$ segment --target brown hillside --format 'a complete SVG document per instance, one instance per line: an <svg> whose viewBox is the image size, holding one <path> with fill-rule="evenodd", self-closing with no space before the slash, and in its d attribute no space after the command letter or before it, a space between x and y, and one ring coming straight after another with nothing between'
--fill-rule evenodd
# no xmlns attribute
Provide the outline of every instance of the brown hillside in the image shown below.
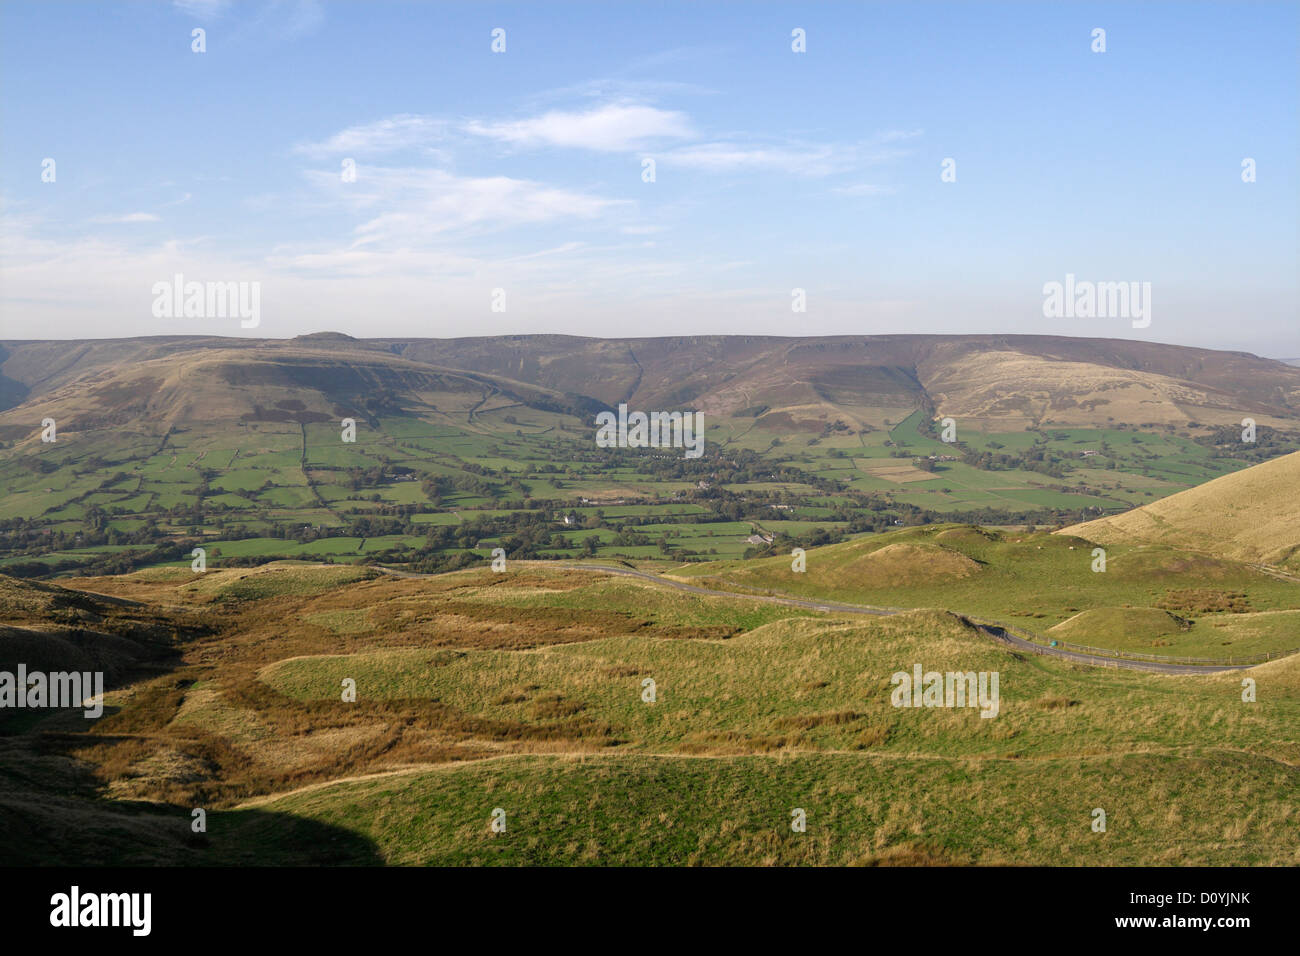
<svg viewBox="0 0 1300 956"><path fill-rule="evenodd" d="M1202 551L1229 558L1300 569L1300 451L1222 477L1120 515L1095 520L1067 528L1059 533L1076 535L1101 544L1116 543L1164 544L1195 551Z"/></svg>
<svg viewBox="0 0 1300 956"><path fill-rule="evenodd" d="M176 388L204 389L203 380L244 388L247 380L286 394L221 398L212 408L238 417L257 405L273 409L279 401L303 401L311 413L328 414L379 386L410 403L428 391L418 373L462 376L454 390L494 387L516 396L530 386L540 401L588 407L625 401L642 409L700 408L715 419L740 415L774 429L806 429L837 418L877 426L922 406L972 425L1013 429L1035 424L1104 426L1110 423L1229 424L1249 414L1262 424L1287 426L1300 420L1300 369L1258 356L1133 341L1042 336L950 336L904 335L816 337L714 336L604 340L551 334L447 339L358 339L325 332L290 340L172 337L64 342L0 342L0 407L58 401L66 410L186 420L198 411ZM30 425L31 412L14 419Z"/></svg>

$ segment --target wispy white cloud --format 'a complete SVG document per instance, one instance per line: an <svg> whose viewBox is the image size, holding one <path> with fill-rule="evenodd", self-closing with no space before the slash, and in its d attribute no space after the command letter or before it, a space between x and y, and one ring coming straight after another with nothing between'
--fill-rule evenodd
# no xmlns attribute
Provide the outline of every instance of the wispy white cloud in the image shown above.
<svg viewBox="0 0 1300 956"><path fill-rule="evenodd" d="M523 148L568 148L610 153L653 150L668 163L709 172L771 172L815 177L826 176L893 161L909 153L903 143L922 135L922 130L887 130L864 142L840 143L749 141L742 137L703 141L687 113L634 102L611 102L586 110L553 110L517 121L476 119L457 123L428 115L402 114L345 128L324 141L298 144L294 152L315 157L378 155L416 148L449 162L452 150L466 145L465 136Z"/></svg>
<svg viewBox="0 0 1300 956"><path fill-rule="evenodd" d="M173 0L173 6L185 14L198 17L202 19L211 19L223 14L230 4L230 0Z"/></svg>
<svg viewBox="0 0 1300 956"><path fill-rule="evenodd" d="M324 10L319 0L268 0L253 10L253 4L247 1L237 6L229 0L173 0L172 6L185 15L206 21L224 18L229 12L242 30L252 30L265 34L295 38L313 32L324 21Z"/></svg>
<svg viewBox="0 0 1300 956"><path fill-rule="evenodd" d="M160 217L155 214L144 212L135 212L117 216L102 216L94 217L90 221L94 223L125 224L152 222L160 221Z"/></svg>
<svg viewBox="0 0 1300 956"><path fill-rule="evenodd" d="M813 176L825 176L852 168L855 159L840 148L828 144L805 146L795 145L771 146L739 144L728 142L711 142L676 148L664 154L665 162L710 172L747 171L770 171Z"/></svg>
<svg viewBox="0 0 1300 956"><path fill-rule="evenodd" d="M877 138L879 142L886 143L903 141L912 139L923 135L924 131L920 128L908 130L886 130L879 134Z"/></svg>
<svg viewBox="0 0 1300 956"><path fill-rule="evenodd" d="M681 46L629 59L612 73L556 87L540 89L527 99L533 103L570 103L576 98L606 102L654 103L661 96L712 96L718 94L718 89L676 79L664 79L662 74L681 74L688 63L715 62L726 50L716 46Z"/></svg>
<svg viewBox="0 0 1300 956"><path fill-rule="evenodd" d="M852 196L873 196L892 195L897 192L895 187L887 185L863 183L834 187L831 192L839 195Z"/></svg>
<svg viewBox="0 0 1300 956"><path fill-rule="evenodd" d="M436 151L433 144L464 136L485 139L520 147L565 147L607 152L634 150L667 140L691 138L695 133L686 114L635 103L610 103L586 111L551 111L527 119L503 121L476 119L457 124L428 115L400 114L346 128L322 141L295 145L294 153L312 156L351 155L375 155L415 148Z"/></svg>
<svg viewBox="0 0 1300 956"><path fill-rule="evenodd" d="M342 183L335 172L310 171L307 178L323 196L369 218L354 229L358 244L407 244L424 241L459 228L504 228L567 219L591 220L630 202L610 199L588 193L505 176L475 177L458 176L440 169L366 166L360 171L356 183Z"/></svg>
<svg viewBox="0 0 1300 956"><path fill-rule="evenodd" d="M752 142L740 138L711 141L679 146L663 154L665 162L709 172L775 172L791 175L819 177L841 174L894 162L908 155L911 149L898 144L922 135L922 130L887 130L865 141L847 142L808 142L796 140L781 142Z"/></svg>
<svg viewBox="0 0 1300 956"><path fill-rule="evenodd" d="M429 116L414 114L399 114L370 123L348 127L321 142L299 144L293 149L296 153L314 156L344 155L349 156L364 156L388 153L419 147L429 148L431 144L444 136L448 124Z"/></svg>
<svg viewBox="0 0 1300 956"><path fill-rule="evenodd" d="M472 121L464 126L467 132L514 145L566 147L612 152L639 149L658 141L689 138L695 135L685 113L640 104L622 103L604 105L590 110L577 112L553 111L528 119L503 122Z"/></svg>

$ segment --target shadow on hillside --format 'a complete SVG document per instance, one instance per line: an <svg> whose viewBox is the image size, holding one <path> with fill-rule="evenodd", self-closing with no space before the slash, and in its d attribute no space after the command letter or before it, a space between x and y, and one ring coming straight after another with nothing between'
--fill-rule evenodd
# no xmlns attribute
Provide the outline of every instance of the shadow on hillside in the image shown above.
<svg viewBox="0 0 1300 956"><path fill-rule="evenodd" d="M199 847L195 864L250 866L381 866L386 864L375 843L367 837L350 830L291 814L256 808L220 811L210 816L206 845Z"/></svg>
<svg viewBox="0 0 1300 956"><path fill-rule="evenodd" d="M0 793L0 858L9 866L60 866L83 867L114 866L383 866L385 861L372 840L351 831L298 816L254 808L208 813L206 834L192 834L190 810L177 807L125 802L72 800L34 791L26 800Z"/></svg>
<svg viewBox="0 0 1300 956"><path fill-rule="evenodd" d="M282 866L383 865L384 859L371 839L344 828L267 809L207 809L205 834L192 832L193 806L107 798L86 763L34 745L30 738L0 738L0 861L9 866Z"/></svg>

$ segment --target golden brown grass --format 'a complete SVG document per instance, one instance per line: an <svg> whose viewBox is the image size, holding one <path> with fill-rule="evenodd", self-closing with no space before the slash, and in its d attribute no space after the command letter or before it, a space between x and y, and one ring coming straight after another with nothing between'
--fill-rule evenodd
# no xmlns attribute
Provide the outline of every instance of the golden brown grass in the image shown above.
<svg viewBox="0 0 1300 956"><path fill-rule="evenodd" d="M251 798L297 790L306 803L287 802L296 814L328 805L328 817L353 803L326 803L327 783L417 768L496 766L495 758L557 761L527 764L564 791L587 778L566 772L584 755L603 761L616 780L621 768L654 787L656 761L772 761L745 770L765 779L777 764L796 795L814 765L829 775L821 806L865 808L869 838L821 848L809 859L870 864L1004 862L1044 858L1033 837L948 846L925 831L942 800L921 817L880 798L888 790L899 801L909 785L879 771L895 762L918 782L943 783L956 773L973 803L963 827L989 827L988 816L1011 812L984 786L987 765L1076 760L1075 783L1094 778L1096 761L1124 752L1171 760L1244 759L1261 781L1251 793L1270 813L1278 779L1299 757L1278 723L1292 713L1300 667L1288 660L1250 670L1262 689L1259 706L1239 704L1240 674L1174 679L1075 668L1055 661L1017 659L946 612L923 610L881 620L807 615L727 620L734 598L700 598L650 585L527 565L502 576L474 570L427 579L373 578L327 587L292 566L262 573L305 583L307 594L257 581L260 598L229 598L238 577L197 589L185 575L96 582L103 589L153 589L157 602L205 619L215 632L187 643L173 671L141 678L108 695L106 717L90 728L55 717L34 734L44 760L71 755L92 770L104 796L224 810ZM972 711L901 712L889 705L889 673L919 660L928 668L1002 669L1002 713L985 722ZM752 817L720 822L701 814L698 848L672 848L672 861L798 862L773 834L753 827L752 814L770 811L733 793L740 777L692 776L686 765L672 764L672 780L695 781L728 806L744 804ZM619 806L564 859L598 861L624 838L629 854L649 846L641 804ZM421 852L402 835L426 825L386 814L399 790L377 790L373 827L392 862L415 861ZM1244 830L1216 817L1215 830L1229 857L1279 825L1258 815ZM894 549L891 562L943 560L952 551L935 545ZM487 778L514 793L537 794L537 779L487 771ZM641 679L654 676L661 696L653 708L640 701ZM357 677L357 702L340 700L339 676ZM1134 861L1160 862L1163 846L1135 851ZM999 770L1004 779L1029 788L1029 778ZM435 840L437 860L458 853ZM598 798L587 791L573 795L576 807ZM882 764L840 763L870 755Z"/></svg>
<svg viewBox="0 0 1300 956"><path fill-rule="evenodd" d="M1300 451L1230 474L1125 513L1065 528L1062 534L1072 534L1101 544L1116 543L1164 544L1241 560L1299 568L1297 553L1300 548Z"/></svg>

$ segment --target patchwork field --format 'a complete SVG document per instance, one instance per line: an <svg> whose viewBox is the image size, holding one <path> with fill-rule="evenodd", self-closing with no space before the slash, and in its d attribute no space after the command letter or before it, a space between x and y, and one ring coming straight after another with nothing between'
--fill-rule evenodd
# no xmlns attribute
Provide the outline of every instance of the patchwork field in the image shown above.
<svg viewBox="0 0 1300 956"><path fill-rule="evenodd" d="M719 373L681 380L660 339L600 346L578 339L560 347L547 337L391 343L324 334L285 341L174 339L85 344L57 372L43 373L48 343L0 344L0 369L24 400L0 411L0 571L27 578L66 572L112 573L187 562L196 546L218 567L292 558L399 564L428 572L485 561L495 547L518 559L716 560L826 543L846 535L944 521L1060 527L1123 512L1300 448L1300 371L1278 363L1226 353L1129 344L1135 354L1120 358L1115 342L1027 337L1014 350L977 336L945 345L924 337L866 340L701 339L697 359ZM655 448L600 449L593 442L595 413L625 400L701 410L706 440L699 459ZM987 371L978 390L963 380L975 364ZM1259 424L1252 441L1242 439L1243 415ZM591 364L572 358L595 347Z"/></svg>

